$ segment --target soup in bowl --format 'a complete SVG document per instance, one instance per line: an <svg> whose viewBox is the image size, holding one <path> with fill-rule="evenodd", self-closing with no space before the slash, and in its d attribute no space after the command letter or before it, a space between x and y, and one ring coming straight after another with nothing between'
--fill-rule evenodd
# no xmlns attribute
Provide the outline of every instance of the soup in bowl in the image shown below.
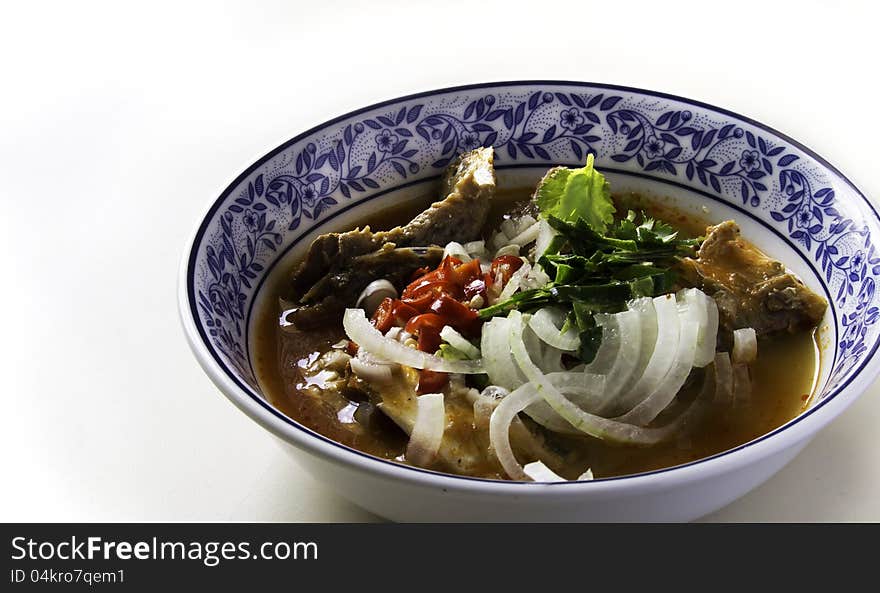
<svg viewBox="0 0 880 593"><path fill-rule="evenodd" d="M188 338L207 372L233 402L281 439L316 476L372 512L397 520L684 520L710 512L750 490L778 470L870 383L876 371L870 355L876 347L874 291L876 213L851 183L809 150L769 128L717 108L646 91L577 83L501 83L431 92L370 107L320 126L288 142L257 162L226 189L200 224L182 268L181 311Z"/></svg>

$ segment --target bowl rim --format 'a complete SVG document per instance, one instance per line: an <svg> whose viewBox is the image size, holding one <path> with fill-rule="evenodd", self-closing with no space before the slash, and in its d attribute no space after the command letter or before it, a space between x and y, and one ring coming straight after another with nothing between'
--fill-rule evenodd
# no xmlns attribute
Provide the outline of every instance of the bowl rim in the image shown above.
<svg viewBox="0 0 880 593"><path fill-rule="evenodd" d="M837 168L804 144L765 124L727 109L678 95L635 87L595 82L560 80L510 80L444 87L392 98L351 111L312 127L253 160L207 204L190 234L181 259L178 274L178 312L184 334L195 357L212 382L234 405L275 436L321 458L345 465L354 470L402 482L414 482L449 490L528 496L537 495L552 487L555 493L580 496L588 492L615 492L623 488L640 487L664 488L689 481L697 476L708 477L728 472L806 441L854 402L880 373L880 360L873 360L880 343L880 339L847 379L837 386L822 400L781 426L739 446L683 464L632 474L590 480L546 483L522 482L463 476L415 467L376 457L332 440L284 415L265 400L253 397L238 379L233 377L206 343L197 321L190 281L198 253L194 249L216 211L239 184L267 161L294 144L329 126L374 109L415 99L461 91L517 86L559 85L628 92L680 102L735 118L774 135L802 151L851 188L880 222L880 214L863 192Z"/></svg>

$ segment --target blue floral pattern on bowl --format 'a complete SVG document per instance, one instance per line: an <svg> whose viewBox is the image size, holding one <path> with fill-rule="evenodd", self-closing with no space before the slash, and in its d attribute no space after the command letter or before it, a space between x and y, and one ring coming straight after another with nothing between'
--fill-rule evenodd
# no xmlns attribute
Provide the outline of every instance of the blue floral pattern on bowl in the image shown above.
<svg viewBox="0 0 880 593"><path fill-rule="evenodd" d="M833 328L837 337L830 374L819 396L826 397L843 384L878 347L876 288L880 257L873 239L880 230L877 214L856 188L828 164L793 140L746 118L689 100L651 92L604 85L560 82L522 82L488 84L429 92L366 108L318 127L277 148L244 173L220 196L197 234L189 262L188 282L192 313L206 342L234 380L246 383L259 395L248 348L247 330L254 298L271 265L314 225L353 203L363 202L400 185L436 177L458 153L479 146L495 146L497 167L581 164L589 152L596 155L599 167L674 182L740 208L787 240L805 257L833 300Z"/></svg>

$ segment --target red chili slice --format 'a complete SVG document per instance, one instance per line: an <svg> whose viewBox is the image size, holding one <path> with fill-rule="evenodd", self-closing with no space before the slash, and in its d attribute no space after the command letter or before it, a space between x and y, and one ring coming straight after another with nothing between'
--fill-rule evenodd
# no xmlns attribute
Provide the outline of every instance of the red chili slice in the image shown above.
<svg viewBox="0 0 880 593"><path fill-rule="evenodd" d="M374 313L371 319L371 322L377 330L384 334L393 326L392 307L393 309L394 298L386 297Z"/></svg>
<svg viewBox="0 0 880 593"><path fill-rule="evenodd" d="M430 268L426 267L421 267L414 271L410 278L410 284L416 281L426 274L430 272Z"/></svg>
<svg viewBox="0 0 880 593"><path fill-rule="evenodd" d="M448 382L448 375L449 374L425 369L419 372L419 381L417 387L417 393L421 395L427 393L435 393L439 392L445 387Z"/></svg>
<svg viewBox="0 0 880 593"><path fill-rule="evenodd" d="M474 259L469 262L458 266L455 269L456 281L459 286L463 287L475 279L480 278L482 275L479 259Z"/></svg>
<svg viewBox="0 0 880 593"><path fill-rule="evenodd" d="M437 297L444 294L457 298L464 295L461 286L456 283L449 281L438 281L425 282L419 285L407 295L407 298L416 300L427 294Z"/></svg>
<svg viewBox="0 0 880 593"><path fill-rule="evenodd" d="M465 334L472 335L476 335L479 331L479 327L480 323L478 313L465 305L454 299L443 294L431 304L430 309L444 320L444 323Z"/></svg>
<svg viewBox="0 0 880 593"><path fill-rule="evenodd" d="M417 315L419 311L403 301L386 297L382 302L374 314L371 320L373 324L380 332L385 333L394 326L400 327L404 326L408 320Z"/></svg>
<svg viewBox="0 0 880 593"><path fill-rule="evenodd" d="M489 273L493 281L497 278L500 270L501 275L502 285L505 285L513 274L523 265L523 260L518 257L510 255L502 255L493 260Z"/></svg>
<svg viewBox="0 0 880 593"><path fill-rule="evenodd" d="M436 352L439 347L441 342L440 333L443 327L447 324L443 317L434 313L424 313L416 316L409 320L405 327L405 331L411 334L418 336L418 348L420 351L432 353Z"/></svg>
<svg viewBox="0 0 880 593"><path fill-rule="evenodd" d="M406 298L401 301L410 306L420 313L424 313L429 312L430 305L435 298L434 294L427 292L416 299L412 298Z"/></svg>

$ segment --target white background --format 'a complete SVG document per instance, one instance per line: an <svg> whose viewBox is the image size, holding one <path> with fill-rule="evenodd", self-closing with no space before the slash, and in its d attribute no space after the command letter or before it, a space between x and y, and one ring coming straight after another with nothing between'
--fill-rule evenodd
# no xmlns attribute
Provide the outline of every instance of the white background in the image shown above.
<svg viewBox="0 0 880 593"><path fill-rule="evenodd" d="M314 481L284 456L272 438L219 395L188 351L176 316L177 264L197 217L226 184L261 154L312 125L370 103L432 88L491 80L564 79L609 82L675 93L732 109L796 137L838 166L869 196L879 196L880 125L878 121L877 14L867 3L673 2L479 2L317 2L106 3L7 3L0 18L0 317L0 372L3 408L0 412L0 521L227 520L360 521L375 519ZM767 484L709 518L715 521L880 521L880 385L875 385Z"/></svg>

